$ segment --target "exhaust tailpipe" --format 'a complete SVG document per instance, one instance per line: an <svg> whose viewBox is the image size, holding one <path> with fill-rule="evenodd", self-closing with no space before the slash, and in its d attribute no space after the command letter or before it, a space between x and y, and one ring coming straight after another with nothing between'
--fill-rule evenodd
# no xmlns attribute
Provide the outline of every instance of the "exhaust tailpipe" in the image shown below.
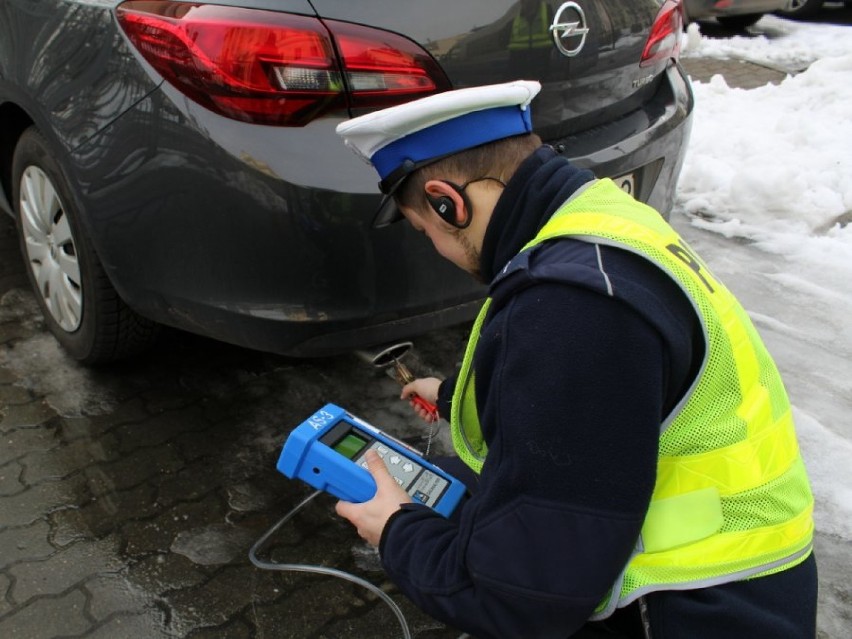
<svg viewBox="0 0 852 639"><path fill-rule="evenodd" d="M402 357L413 347L412 341L404 341L402 342L392 343L379 346L368 349L356 351L356 355L364 361L379 369L386 369L397 364Z"/></svg>
<svg viewBox="0 0 852 639"><path fill-rule="evenodd" d="M360 350L355 352L359 357L376 368L385 371L403 387L416 379L411 372L406 365L401 362L401 358L412 348L413 344L410 340L379 346L369 350ZM411 401L419 407L427 412L430 417L429 421L436 422L439 418L437 406L415 394L411 396Z"/></svg>

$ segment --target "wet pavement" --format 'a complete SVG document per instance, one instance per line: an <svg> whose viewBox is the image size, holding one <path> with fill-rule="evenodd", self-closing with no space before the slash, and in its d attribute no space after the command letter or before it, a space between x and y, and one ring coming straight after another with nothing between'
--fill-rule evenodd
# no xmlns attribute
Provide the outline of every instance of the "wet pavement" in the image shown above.
<svg viewBox="0 0 852 639"><path fill-rule="evenodd" d="M398 384L354 355L315 361L297 361L234 347L178 332L168 332L153 353L107 369L87 370L66 357L44 327L26 282L12 222L4 217L0 221L0 540L0 637L30 639L53 637L194 637L240 638L245 637L396 637L401 631L388 606L359 586L322 576L265 572L250 565L246 553L263 532L311 492L305 485L285 479L273 468L288 430L329 400L378 425L392 425L396 433L418 445L425 430L398 396ZM358 539L350 525L333 514L334 499L321 495L271 540L268 561L330 565L367 578L393 594L381 571L376 553ZM406 361L420 375L451 369L464 340L464 328L420 339L421 348L430 354L428 365L411 352ZM459 636L397 597L415 637L439 638ZM445 431L433 443L437 450L449 450Z"/></svg>
<svg viewBox="0 0 852 639"><path fill-rule="evenodd" d="M156 349L142 357L109 368L89 370L68 359L45 329L27 284L11 220L0 219L0 542L0 638L36 639L53 637L120 638L323 638L398 637L401 633L393 613L379 598L356 585L323 576L262 571L248 562L248 549L267 529L311 492L305 485L282 478L273 468L288 430L330 400L416 444L424 444L424 428L398 396L398 384L353 355L321 360L299 361L237 348L181 333L167 332ZM264 557L277 562L318 564L345 570L370 580L392 595L404 612L415 638L456 638L460 634L417 611L383 576L376 553L358 539L350 525L333 514L333 498L321 495L275 535ZM466 326L421 337L407 362L418 374L443 374L455 368L466 338ZM779 81L784 73L747 63L686 59L688 72L701 81L722 72L730 84ZM450 449L445 425L437 439L437 452Z"/></svg>

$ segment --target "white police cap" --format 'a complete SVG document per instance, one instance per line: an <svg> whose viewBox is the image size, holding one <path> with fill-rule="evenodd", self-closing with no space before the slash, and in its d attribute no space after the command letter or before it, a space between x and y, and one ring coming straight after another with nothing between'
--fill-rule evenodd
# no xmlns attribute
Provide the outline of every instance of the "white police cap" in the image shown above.
<svg viewBox="0 0 852 639"><path fill-rule="evenodd" d="M447 156L487 143L532 131L531 115L528 106L541 89L539 82L520 80L508 83L465 88L441 93L367 114L339 124L335 130L356 154L373 165L381 179L378 187L385 196L374 225L383 226L401 218L390 197L411 172Z"/></svg>

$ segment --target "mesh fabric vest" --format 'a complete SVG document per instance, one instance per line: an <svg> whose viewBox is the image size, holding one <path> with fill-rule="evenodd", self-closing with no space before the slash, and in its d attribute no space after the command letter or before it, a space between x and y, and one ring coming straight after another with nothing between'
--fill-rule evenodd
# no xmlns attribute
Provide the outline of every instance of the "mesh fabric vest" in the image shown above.
<svg viewBox="0 0 852 639"><path fill-rule="evenodd" d="M656 484L634 555L593 618L603 618L649 591L698 588L778 572L802 562L812 550L813 522L813 499L796 439L789 401L775 364L743 308L656 211L625 194L609 180L600 180L560 208L525 249L546 240L565 236L618 247L644 256L669 274L687 294L700 317L705 339L705 358L692 386L661 425ZM487 453L476 410L473 355L491 299L487 299L473 327L452 400L451 434L457 454L476 472L480 472Z"/></svg>

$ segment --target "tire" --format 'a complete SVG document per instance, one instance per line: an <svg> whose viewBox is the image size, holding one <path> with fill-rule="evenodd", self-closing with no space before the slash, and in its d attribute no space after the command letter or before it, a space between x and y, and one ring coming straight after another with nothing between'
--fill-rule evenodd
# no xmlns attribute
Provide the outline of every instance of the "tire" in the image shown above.
<svg viewBox="0 0 852 639"><path fill-rule="evenodd" d="M778 15L790 18L803 18L810 17L818 13L822 8L823 0L790 0L789 8L784 10L779 10L775 12Z"/></svg>
<svg viewBox="0 0 852 639"><path fill-rule="evenodd" d="M84 230L80 212L64 174L42 134L33 126L21 135L14 152L12 167L12 192L20 245L30 283L49 329L68 353L83 364L98 364L119 360L149 348L157 338L158 325L136 314L121 299L111 284Z"/></svg>
<svg viewBox="0 0 852 639"><path fill-rule="evenodd" d="M762 18L764 14L760 13L755 14L749 14L726 16L718 16L717 19L720 24L727 28L741 30L753 25Z"/></svg>

